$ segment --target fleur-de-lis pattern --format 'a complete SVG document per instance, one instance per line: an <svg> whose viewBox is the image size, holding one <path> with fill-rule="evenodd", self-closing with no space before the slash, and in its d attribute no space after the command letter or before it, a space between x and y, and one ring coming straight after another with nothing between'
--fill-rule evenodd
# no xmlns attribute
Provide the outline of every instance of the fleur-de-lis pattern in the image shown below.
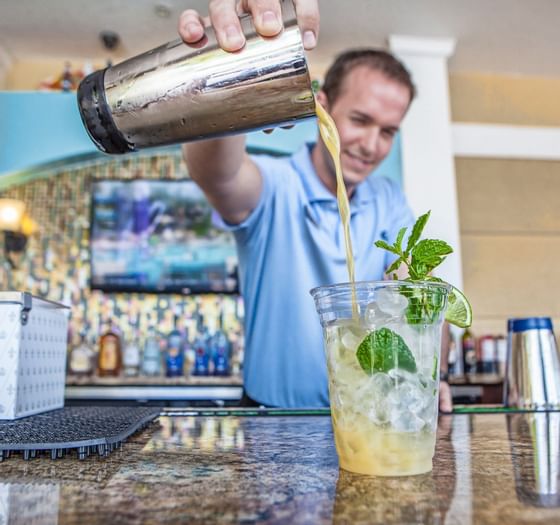
<svg viewBox="0 0 560 525"><path fill-rule="evenodd" d="M0 371L0 419L13 419L50 410L64 406L64 394L67 346L68 316L66 309L54 307L50 304L34 296L27 323L23 326L20 321L20 313L21 305L2 303L0 293L0 323L4 349L8 349Z"/></svg>

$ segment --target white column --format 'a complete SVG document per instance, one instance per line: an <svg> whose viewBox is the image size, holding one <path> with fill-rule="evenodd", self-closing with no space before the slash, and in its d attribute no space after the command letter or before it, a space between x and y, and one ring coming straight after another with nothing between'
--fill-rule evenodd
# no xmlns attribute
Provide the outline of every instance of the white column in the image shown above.
<svg viewBox="0 0 560 525"><path fill-rule="evenodd" d="M389 36L390 51L401 60L409 70L417 89L417 95L401 127L401 152L403 185L410 205L417 216L431 209L431 217L423 236L445 240L454 248L454 253L435 271L438 276L462 289L462 275L461 252L458 207L452 141L452 130L450 117L447 60L453 53L455 46L454 40L421 38L401 36Z"/></svg>
<svg viewBox="0 0 560 525"><path fill-rule="evenodd" d="M4 48L0 46L0 90L6 89L6 81L8 72L11 67L12 63L10 56Z"/></svg>

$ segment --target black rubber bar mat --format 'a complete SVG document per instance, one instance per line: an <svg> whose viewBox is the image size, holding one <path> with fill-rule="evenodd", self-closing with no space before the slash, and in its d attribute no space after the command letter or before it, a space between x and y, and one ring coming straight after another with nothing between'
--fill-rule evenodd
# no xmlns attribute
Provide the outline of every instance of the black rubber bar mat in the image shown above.
<svg viewBox="0 0 560 525"><path fill-rule="evenodd" d="M25 460L47 453L54 459L61 458L75 449L78 459L84 459L93 453L104 457L116 448L120 448L124 440L138 430L145 427L161 413L161 407L99 407L85 406L83 407L68 407L12 421L0 421L0 461L9 457L14 452L21 452Z"/></svg>

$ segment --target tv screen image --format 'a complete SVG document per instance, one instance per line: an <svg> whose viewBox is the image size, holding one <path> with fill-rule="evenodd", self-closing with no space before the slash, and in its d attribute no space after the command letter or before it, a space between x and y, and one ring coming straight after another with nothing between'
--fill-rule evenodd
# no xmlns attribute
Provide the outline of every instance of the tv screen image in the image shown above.
<svg viewBox="0 0 560 525"><path fill-rule="evenodd" d="M194 182L188 179L174 180L152 180L144 179L122 180L104 180L92 181L92 198L90 236L91 266L91 288L110 292L233 293L238 292L237 268L238 262L233 234L217 229L212 223L212 209L202 192Z"/></svg>

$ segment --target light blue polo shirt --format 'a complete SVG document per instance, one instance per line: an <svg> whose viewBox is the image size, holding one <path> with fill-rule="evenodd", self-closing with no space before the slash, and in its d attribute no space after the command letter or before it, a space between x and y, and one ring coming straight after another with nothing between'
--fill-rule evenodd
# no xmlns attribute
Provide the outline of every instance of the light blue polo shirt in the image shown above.
<svg viewBox="0 0 560 525"><path fill-rule="evenodd" d="M290 157L252 156L263 176L263 191L258 205L244 222L235 226L227 226L221 221L222 226L234 232L238 247L240 287L245 303L245 329L244 384L247 394L256 401L274 407L324 407L329 405L326 361L323 346L322 330L310 291L315 286L348 282L343 233L336 200L316 175L310 156L312 145L307 145ZM398 184L383 177L371 176L357 187L350 202L352 239L357 280L381 280L385 269L391 261L388 253L374 246L375 240L384 239L393 242L400 227L413 225L414 217Z"/></svg>

